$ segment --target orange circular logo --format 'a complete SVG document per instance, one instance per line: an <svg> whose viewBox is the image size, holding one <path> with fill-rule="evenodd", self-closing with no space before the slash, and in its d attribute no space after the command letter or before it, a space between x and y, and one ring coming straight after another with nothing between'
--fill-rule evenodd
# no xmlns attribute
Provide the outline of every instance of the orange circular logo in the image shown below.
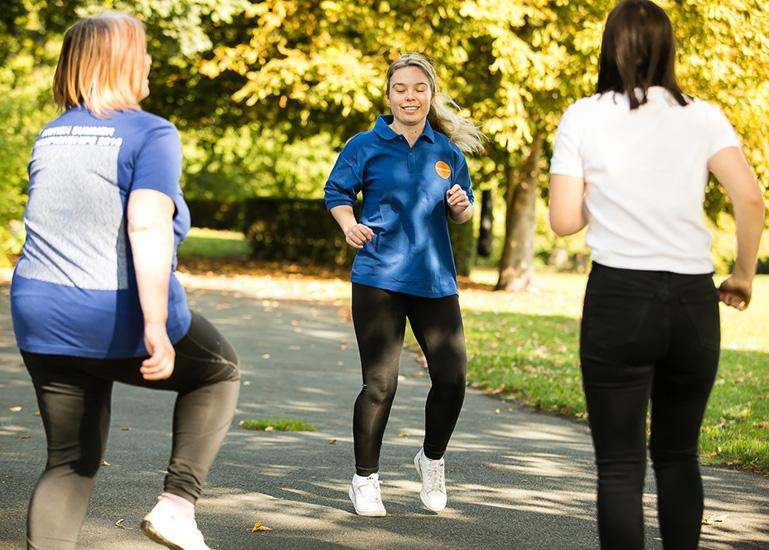
<svg viewBox="0 0 769 550"><path fill-rule="evenodd" d="M436 172L440 177L444 179L448 179L451 174L451 170L448 164L442 161L436 162L434 167Z"/></svg>

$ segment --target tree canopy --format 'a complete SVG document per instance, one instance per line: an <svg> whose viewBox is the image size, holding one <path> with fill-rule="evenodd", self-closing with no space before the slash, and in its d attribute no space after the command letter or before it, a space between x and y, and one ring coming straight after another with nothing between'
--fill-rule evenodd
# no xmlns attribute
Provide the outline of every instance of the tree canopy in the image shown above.
<svg viewBox="0 0 769 550"><path fill-rule="evenodd" d="M264 193L291 196L317 195L325 170L341 144L355 133L369 128L384 109L384 74L389 63L404 51L423 51L434 60L442 88L460 105L462 112L478 121L488 140L485 154L471 162L476 188L498 188L511 197L525 171L546 195L546 169L556 125L567 104L594 91L603 22L614 0L451 0L348 2L336 0L156 0L95 2L90 0L27 0L12 3L0 16L0 38L9 47L0 52L0 119L5 123L0 138L4 178L0 184L0 223L19 217L26 177L24 168L34 136L55 111L47 99L52 69L64 29L79 17L108 8L134 13L146 22L152 59L151 94L143 106L176 122L186 145L185 185L192 194L239 197ZM678 39L678 75L685 92L716 102L735 126L763 187L769 181L769 66L769 4L763 0L659 0L672 18ZM706 209L714 219L729 206L720 185L709 186ZM542 150L531 160L534 143Z"/></svg>

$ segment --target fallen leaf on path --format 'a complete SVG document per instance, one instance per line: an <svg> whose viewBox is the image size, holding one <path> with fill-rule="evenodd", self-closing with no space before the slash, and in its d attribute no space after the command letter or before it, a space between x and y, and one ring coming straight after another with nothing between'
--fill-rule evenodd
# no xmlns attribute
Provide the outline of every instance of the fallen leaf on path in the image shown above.
<svg viewBox="0 0 769 550"><path fill-rule="evenodd" d="M22 407L20 406L11 406L13 407L9 407L9 411L14 412L18 412L22 410Z"/></svg>
<svg viewBox="0 0 769 550"><path fill-rule="evenodd" d="M39 417L40 415L41 417L41 413L39 409L37 409L34 411L34 415Z"/></svg>
<svg viewBox="0 0 769 550"><path fill-rule="evenodd" d="M335 439L331 439L327 441L329 442L328 443L332 445L336 444L337 440Z"/></svg>
<svg viewBox="0 0 769 550"><path fill-rule="evenodd" d="M110 466L112 465L108 462L103 458L102 458L100 462L101 465L106 466Z"/></svg>
<svg viewBox="0 0 769 550"><path fill-rule="evenodd" d="M495 408L494 414L496 415L500 415L501 413L500 409L498 407L496 410Z"/></svg>
<svg viewBox="0 0 769 550"><path fill-rule="evenodd" d="M132 530L133 528L125 526L124 523L125 520L122 518L118 520L117 520L114 525L119 528L121 529L128 530Z"/></svg>
<svg viewBox="0 0 769 550"><path fill-rule="evenodd" d="M130 428L128 427L120 427L121 431L125 432L130 431Z"/></svg>
<svg viewBox="0 0 769 550"><path fill-rule="evenodd" d="M274 431L274 427L272 426L268 426L263 430L266 432L272 432Z"/></svg>
<svg viewBox="0 0 769 550"><path fill-rule="evenodd" d="M399 437L410 437L411 434L408 432L404 430L403 430L399 432Z"/></svg>
<svg viewBox="0 0 769 550"><path fill-rule="evenodd" d="M268 526L263 525L263 523L259 521L256 521L251 529L251 532L267 532L272 531L272 528L266 527Z"/></svg>
<svg viewBox="0 0 769 550"><path fill-rule="evenodd" d="M15 436L15 439L20 440L26 440L31 439L32 436L31 435L21 434Z"/></svg>
<svg viewBox="0 0 769 550"><path fill-rule="evenodd" d="M711 514L707 516L703 516L701 522L704 525L712 525L716 523L722 523L728 516L728 514Z"/></svg>

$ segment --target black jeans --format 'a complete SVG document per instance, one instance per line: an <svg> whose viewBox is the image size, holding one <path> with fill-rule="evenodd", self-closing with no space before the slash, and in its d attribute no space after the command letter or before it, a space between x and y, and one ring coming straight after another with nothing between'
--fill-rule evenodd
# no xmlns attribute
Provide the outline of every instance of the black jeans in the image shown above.
<svg viewBox="0 0 769 550"><path fill-rule="evenodd" d="M581 331L580 351L581 367L598 473L598 525L602 549L640 550L644 546L642 496L646 466L647 432L646 428L647 406L651 399L651 433L649 446L657 483L659 524L664 547L677 550L697 549L703 505L703 492L698 460L698 436L707 402L716 374L719 359L720 333L718 295L710 274L687 275L658 271L644 271L610 268L594 263L587 285Z"/></svg>
<svg viewBox="0 0 769 550"><path fill-rule="evenodd" d="M239 391L238 357L229 342L203 317L193 312L191 328L175 346L176 360L172 377L162 381L145 381L139 371L143 358L115 359L99 359L21 352L33 382L47 438L48 457L45 469L34 490L29 506L27 527L28 547L35 550L58 550L74 548L85 515L98 468L104 455L110 421L112 384L116 381L137 386L178 392L173 419L173 446L164 486L165 491L195 502L231 423Z"/></svg>
<svg viewBox="0 0 769 550"><path fill-rule="evenodd" d="M362 366L363 386L355 404L353 419L354 448L357 474L365 477L377 471L382 440L397 386L400 354L402 350L407 318L427 361L432 385L428 395L425 410L425 436L423 446L425 454L430 459L440 459L444 454L460 413L464 399L467 358L461 314L457 295L439 298L425 298L361 285L352 284L352 315Z"/></svg>

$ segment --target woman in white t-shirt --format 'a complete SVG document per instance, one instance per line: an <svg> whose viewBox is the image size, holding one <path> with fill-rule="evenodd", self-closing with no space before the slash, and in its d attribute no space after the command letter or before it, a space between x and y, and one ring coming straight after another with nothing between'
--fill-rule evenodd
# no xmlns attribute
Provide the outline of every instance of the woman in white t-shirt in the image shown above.
<svg viewBox="0 0 769 550"><path fill-rule="evenodd" d="M750 302L757 250L763 226L764 199L734 131L717 106L685 96L674 79L675 43L670 21L663 10L648 0L623 0L608 15L603 37L596 95L579 100L569 107L560 121L551 164L550 223L557 235L570 235L588 225L587 238L594 261L586 291L580 338L581 367L598 472L598 528L602 547L629 550L644 547L642 496L646 464L646 418L649 399L652 403L650 450L657 482L659 528L665 548L694 549L698 543L704 495L697 455L699 429L718 366L720 341L719 300L742 311ZM737 257L732 275L716 289L713 283L709 233L704 225L703 200L710 171L724 187L733 203L737 231Z"/></svg>

